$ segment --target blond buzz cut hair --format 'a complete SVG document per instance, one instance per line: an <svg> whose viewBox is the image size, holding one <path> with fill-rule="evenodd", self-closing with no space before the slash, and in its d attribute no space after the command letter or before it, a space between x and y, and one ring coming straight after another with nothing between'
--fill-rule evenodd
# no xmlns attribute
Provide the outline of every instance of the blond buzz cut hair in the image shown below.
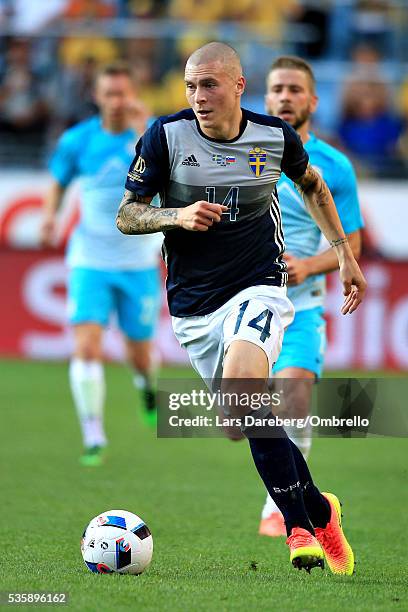
<svg viewBox="0 0 408 612"><path fill-rule="evenodd" d="M222 64L227 72L232 76L238 78L242 75L242 68L240 58L236 50L228 44L220 42L210 42L194 51L187 60L187 65L197 66L203 64L208 64L218 62Z"/></svg>

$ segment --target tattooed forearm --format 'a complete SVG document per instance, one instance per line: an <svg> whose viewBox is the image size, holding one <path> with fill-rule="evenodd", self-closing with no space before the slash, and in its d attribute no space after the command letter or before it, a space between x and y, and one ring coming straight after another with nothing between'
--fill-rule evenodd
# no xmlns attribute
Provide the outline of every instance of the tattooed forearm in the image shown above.
<svg viewBox="0 0 408 612"><path fill-rule="evenodd" d="M308 165L305 174L295 181L298 189L302 195L308 210L310 214L329 242L334 246L347 248L347 240L344 240L345 234L340 221L335 204L329 189L323 179L315 169Z"/></svg>
<svg viewBox="0 0 408 612"><path fill-rule="evenodd" d="M298 190L302 195L305 202L308 206L324 207L329 205L329 202L332 198L329 190L326 184L320 175L315 169L308 165L305 174L296 181Z"/></svg>
<svg viewBox="0 0 408 612"><path fill-rule="evenodd" d="M151 197L142 197L126 189L120 205L116 220L116 224L119 230L125 234L145 234L158 232L178 227L176 209L162 209L150 206Z"/></svg>

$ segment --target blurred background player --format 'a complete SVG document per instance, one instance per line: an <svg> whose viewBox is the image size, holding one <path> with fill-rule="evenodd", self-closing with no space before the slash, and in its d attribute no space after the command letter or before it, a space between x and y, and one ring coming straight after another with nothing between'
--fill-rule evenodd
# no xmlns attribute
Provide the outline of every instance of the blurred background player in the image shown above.
<svg viewBox="0 0 408 612"><path fill-rule="evenodd" d="M102 341L104 328L108 323L111 312L115 310L119 326L125 337L127 359L133 370L135 385L143 391L145 415L148 422L155 423L154 365L152 341L159 312L160 300L160 284L158 264L158 255L161 239L156 236L141 236L136 239L119 234L114 223L118 200L122 195L124 178L133 156L135 142L146 128L147 116L144 108L136 96L131 71L126 64L117 62L101 68L95 79L95 99L101 114L86 120L67 130L60 139L49 165L52 181L44 204L41 237L43 246L52 246L55 238L56 212L68 185L74 178L79 177L81 187L80 220L71 237L67 253L69 318L74 330L74 353L70 362L69 375L71 389L81 427L85 450L80 461L86 465L99 465L106 442L103 420L105 393Z"/></svg>
<svg viewBox="0 0 408 612"><path fill-rule="evenodd" d="M286 250L284 257L288 267L288 296L295 307L295 318L285 332L282 350L273 370L275 378L290 379L284 382L287 411L286 416L300 419L309 414L312 387L316 379L321 376L326 339L323 312L325 289L325 275L339 267L333 248L319 251L321 232L307 210L301 196L292 182L283 174L277 186L282 213ZM323 177L331 191L344 229L355 257L359 256L361 247L360 230L363 226L358 199L355 173L351 164L345 155L315 136L310 130L311 117L316 109L318 101L315 91L315 77L309 64L297 56L281 56L274 61L267 77L267 92L265 98L267 112L284 120L294 127L299 134L313 166ZM269 494L262 513L259 534L274 536L286 534L283 517ZM307 460L311 445L311 432L309 428L299 429L285 429Z"/></svg>

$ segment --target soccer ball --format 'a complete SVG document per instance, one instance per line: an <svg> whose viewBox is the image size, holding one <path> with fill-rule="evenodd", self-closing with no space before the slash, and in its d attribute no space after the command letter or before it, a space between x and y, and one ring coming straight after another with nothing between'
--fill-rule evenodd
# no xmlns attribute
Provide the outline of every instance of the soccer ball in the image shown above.
<svg viewBox="0 0 408 612"><path fill-rule="evenodd" d="M153 552L153 539L149 529L141 518L130 512L122 510L109 510L93 518L84 531L81 541L81 550L84 561L89 570L95 573L141 574L150 564Z"/></svg>

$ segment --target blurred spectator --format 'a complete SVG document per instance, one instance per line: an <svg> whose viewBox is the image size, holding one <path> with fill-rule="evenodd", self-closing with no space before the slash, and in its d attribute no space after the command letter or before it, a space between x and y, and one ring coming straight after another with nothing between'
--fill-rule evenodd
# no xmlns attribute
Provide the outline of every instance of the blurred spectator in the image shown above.
<svg viewBox="0 0 408 612"><path fill-rule="evenodd" d="M209 2L208 0L171 0L168 12L169 17L179 19L191 21L191 20L205 22L215 22L224 18L225 12L225 0L218 0Z"/></svg>
<svg viewBox="0 0 408 612"><path fill-rule="evenodd" d="M31 67L30 58L30 44L28 40L22 39L11 39L6 53L6 68L0 78L0 130L8 134L20 138L23 134L25 141L39 144L43 142L45 130L48 122L49 112L44 91L41 86L41 82Z"/></svg>
<svg viewBox="0 0 408 612"><path fill-rule="evenodd" d="M0 27L5 28L3 27L7 26L11 18L13 12L11 0L0 0Z"/></svg>
<svg viewBox="0 0 408 612"><path fill-rule="evenodd" d="M49 0L43 1L11 0L0 0L0 24L2 21L2 14L4 19L7 19L7 23L14 32L21 36L31 34L39 31L56 19L61 16L67 3L67 0Z"/></svg>
<svg viewBox="0 0 408 612"><path fill-rule="evenodd" d="M28 48L8 50L10 38L0 36L0 120L3 134L7 131L9 140L19 129L41 142L47 130L47 138L94 113L92 85L94 73L98 66L122 57L128 59L134 69L141 97L156 115L170 113L186 105L183 77L185 61L193 49L213 39L225 38L240 51L248 79L245 104L259 111L263 110L263 76L272 58L279 52L296 53L319 59L352 59L353 71L347 78L342 109L341 104L344 76L349 70L349 65L338 61L315 62L319 77L319 95L322 99L316 125L333 136L340 124L342 142L373 172L384 172L384 163L374 163L385 154L391 156L387 172L401 159L401 150L408 159L408 132L403 136L402 121L393 109L386 83L400 84L403 65L390 61L383 51L389 47L388 37L393 37L392 48L398 49L397 30L405 41L403 16L408 19L408 11L400 7L400 20L393 8L394 0L213 0L31 0L0 0L0 25L4 32L23 31L36 32ZM157 32L149 30L141 36L127 37L133 21L152 20L163 19ZM408 122L408 80L400 93L402 117ZM301 33L310 34L310 25L318 37L313 41L301 41ZM11 145L16 157L24 154L25 139L20 146ZM369 100L361 100L369 91L374 97ZM25 54L25 59L13 59L13 55ZM299 46L293 45L299 32ZM118 16L121 21L110 24ZM172 19L186 22L174 24ZM125 23L125 31L118 29Z"/></svg>
<svg viewBox="0 0 408 612"><path fill-rule="evenodd" d="M310 41L306 42L297 42L294 47L294 53L302 57L306 57L312 59L321 57L325 54L328 42L329 8L327 0L303 0L296 6L292 8L289 23L305 26L305 34L310 37Z"/></svg>
<svg viewBox="0 0 408 612"><path fill-rule="evenodd" d="M255 29L257 33L266 35L276 43L280 41L285 27L285 22L292 9L298 6L299 0L247 0L219 0L211 2L207 0L171 0L168 13L171 18L187 20L195 22L239 21L244 23L247 28Z"/></svg>
<svg viewBox="0 0 408 612"><path fill-rule="evenodd" d="M210 41L198 31L191 30L177 40L176 49L176 60L173 67L162 77L158 85L153 85L148 88L146 86L141 89L141 96L146 105L150 107L155 115L170 114L188 106L186 98L186 91L184 81L184 70L186 61L193 51L199 47Z"/></svg>
<svg viewBox="0 0 408 612"><path fill-rule="evenodd" d="M166 69L166 58L164 55L164 51L162 42L155 39L145 37L147 38L129 38L124 41L123 52L127 62L134 68L137 69L137 66L141 63L149 64L151 73L153 80L159 80L162 76Z"/></svg>
<svg viewBox="0 0 408 612"><path fill-rule="evenodd" d="M408 120L408 74L400 86L398 94L399 98L398 103L399 101L399 107L404 117Z"/></svg>
<svg viewBox="0 0 408 612"><path fill-rule="evenodd" d="M123 17L127 17L139 19L146 18L150 18L148 19L163 17L166 15L168 0L118 0L118 16Z"/></svg>
<svg viewBox="0 0 408 612"><path fill-rule="evenodd" d="M90 27L89 32L81 31L82 35L79 37L69 37L61 41L59 53L63 65L71 67L79 66L90 57L98 64L102 64L109 63L117 59L119 55L119 49L115 41L109 38L101 37L94 34Z"/></svg>
<svg viewBox="0 0 408 612"><path fill-rule="evenodd" d="M352 155L370 171L378 175L396 176L401 170L401 156L398 150L398 144L403 132L403 122L393 108L391 93L386 83L382 81L373 79L368 76L364 79L350 80L344 89L342 116L338 131L342 144L348 151Z"/></svg>
<svg viewBox="0 0 408 612"><path fill-rule="evenodd" d="M94 100L94 81L98 66L94 58L90 57L85 57L75 68L68 66L59 70L56 75L51 89L50 96L53 101L53 116L51 140L55 140L64 129L97 113L98 110Z"/></svg>
<svg viewBox="0 0 408 612"><path fill-rule="evenodd" d="M388 0L357 0L352 22L352 29L354 42L365 42L376 48L383 56L390 56L392 49L392 26L393 3Z"/></svg>
<svg viewBox="0 0 408 612"><path fill-rule="evenodd" d="M267 35L275 46L281 44L286 27L286 21L297 8L299 4L299 0L269 0L269 3L262 0L226 0L226 18L244 22L245 26L252 29L258 34Z"/></svg>
<svg viewBox="0 0 408 612"><path fill-rule="evenodd" d="M351 54L351 58L353 65L354 72L358 67L362 67L362 72L366 72L367 69L371 71L372 70L379 71L379 65L382 59L382 57L378 49L374 46L364 42L356 44L353 48Z"/></svg>
<svg viewBox="0 0 408 612"><path fill-rule="evenodd" d="M95 24L98 19L112 18L116 16L116 0L69 0L64 13L66 19L78 20L80 23L78 34L75 30L71 36L61 41L60 48L60 57L64 66L72 68L78 66L83 66L90 58L97 64L107 64L117 59L119 55L119 51L117 43L112 38L99 36L95 32Z"/></svg>
<svg viewBox="0 0 408 612"><path fill-rule="evenodd" d="M116 2L107 0L68 0L64 13L64 17L70 19L92 20L96 19L111 18L115 17L117 12L116 9Z"/></svg>
<svg viewBox="0 0 408 612"><path fill-rule="evenodd" d="M400 144L401 152L404 158L406 166L408 166L408 77L402 84L399 91L399 107L403 116L405 125L405 132L401 137Z"/></svg>
<svg viewBox="0 0 408 612"><path fill-rule="evenodd" d="M346 83L355 81L371 79L371 80L383 82L387 82L387 72L385 72L382 62L383 62L383 57L377 48L368 43L360 42L355 45L351 51L351 57L352 71L346 76Z"/></svg>

